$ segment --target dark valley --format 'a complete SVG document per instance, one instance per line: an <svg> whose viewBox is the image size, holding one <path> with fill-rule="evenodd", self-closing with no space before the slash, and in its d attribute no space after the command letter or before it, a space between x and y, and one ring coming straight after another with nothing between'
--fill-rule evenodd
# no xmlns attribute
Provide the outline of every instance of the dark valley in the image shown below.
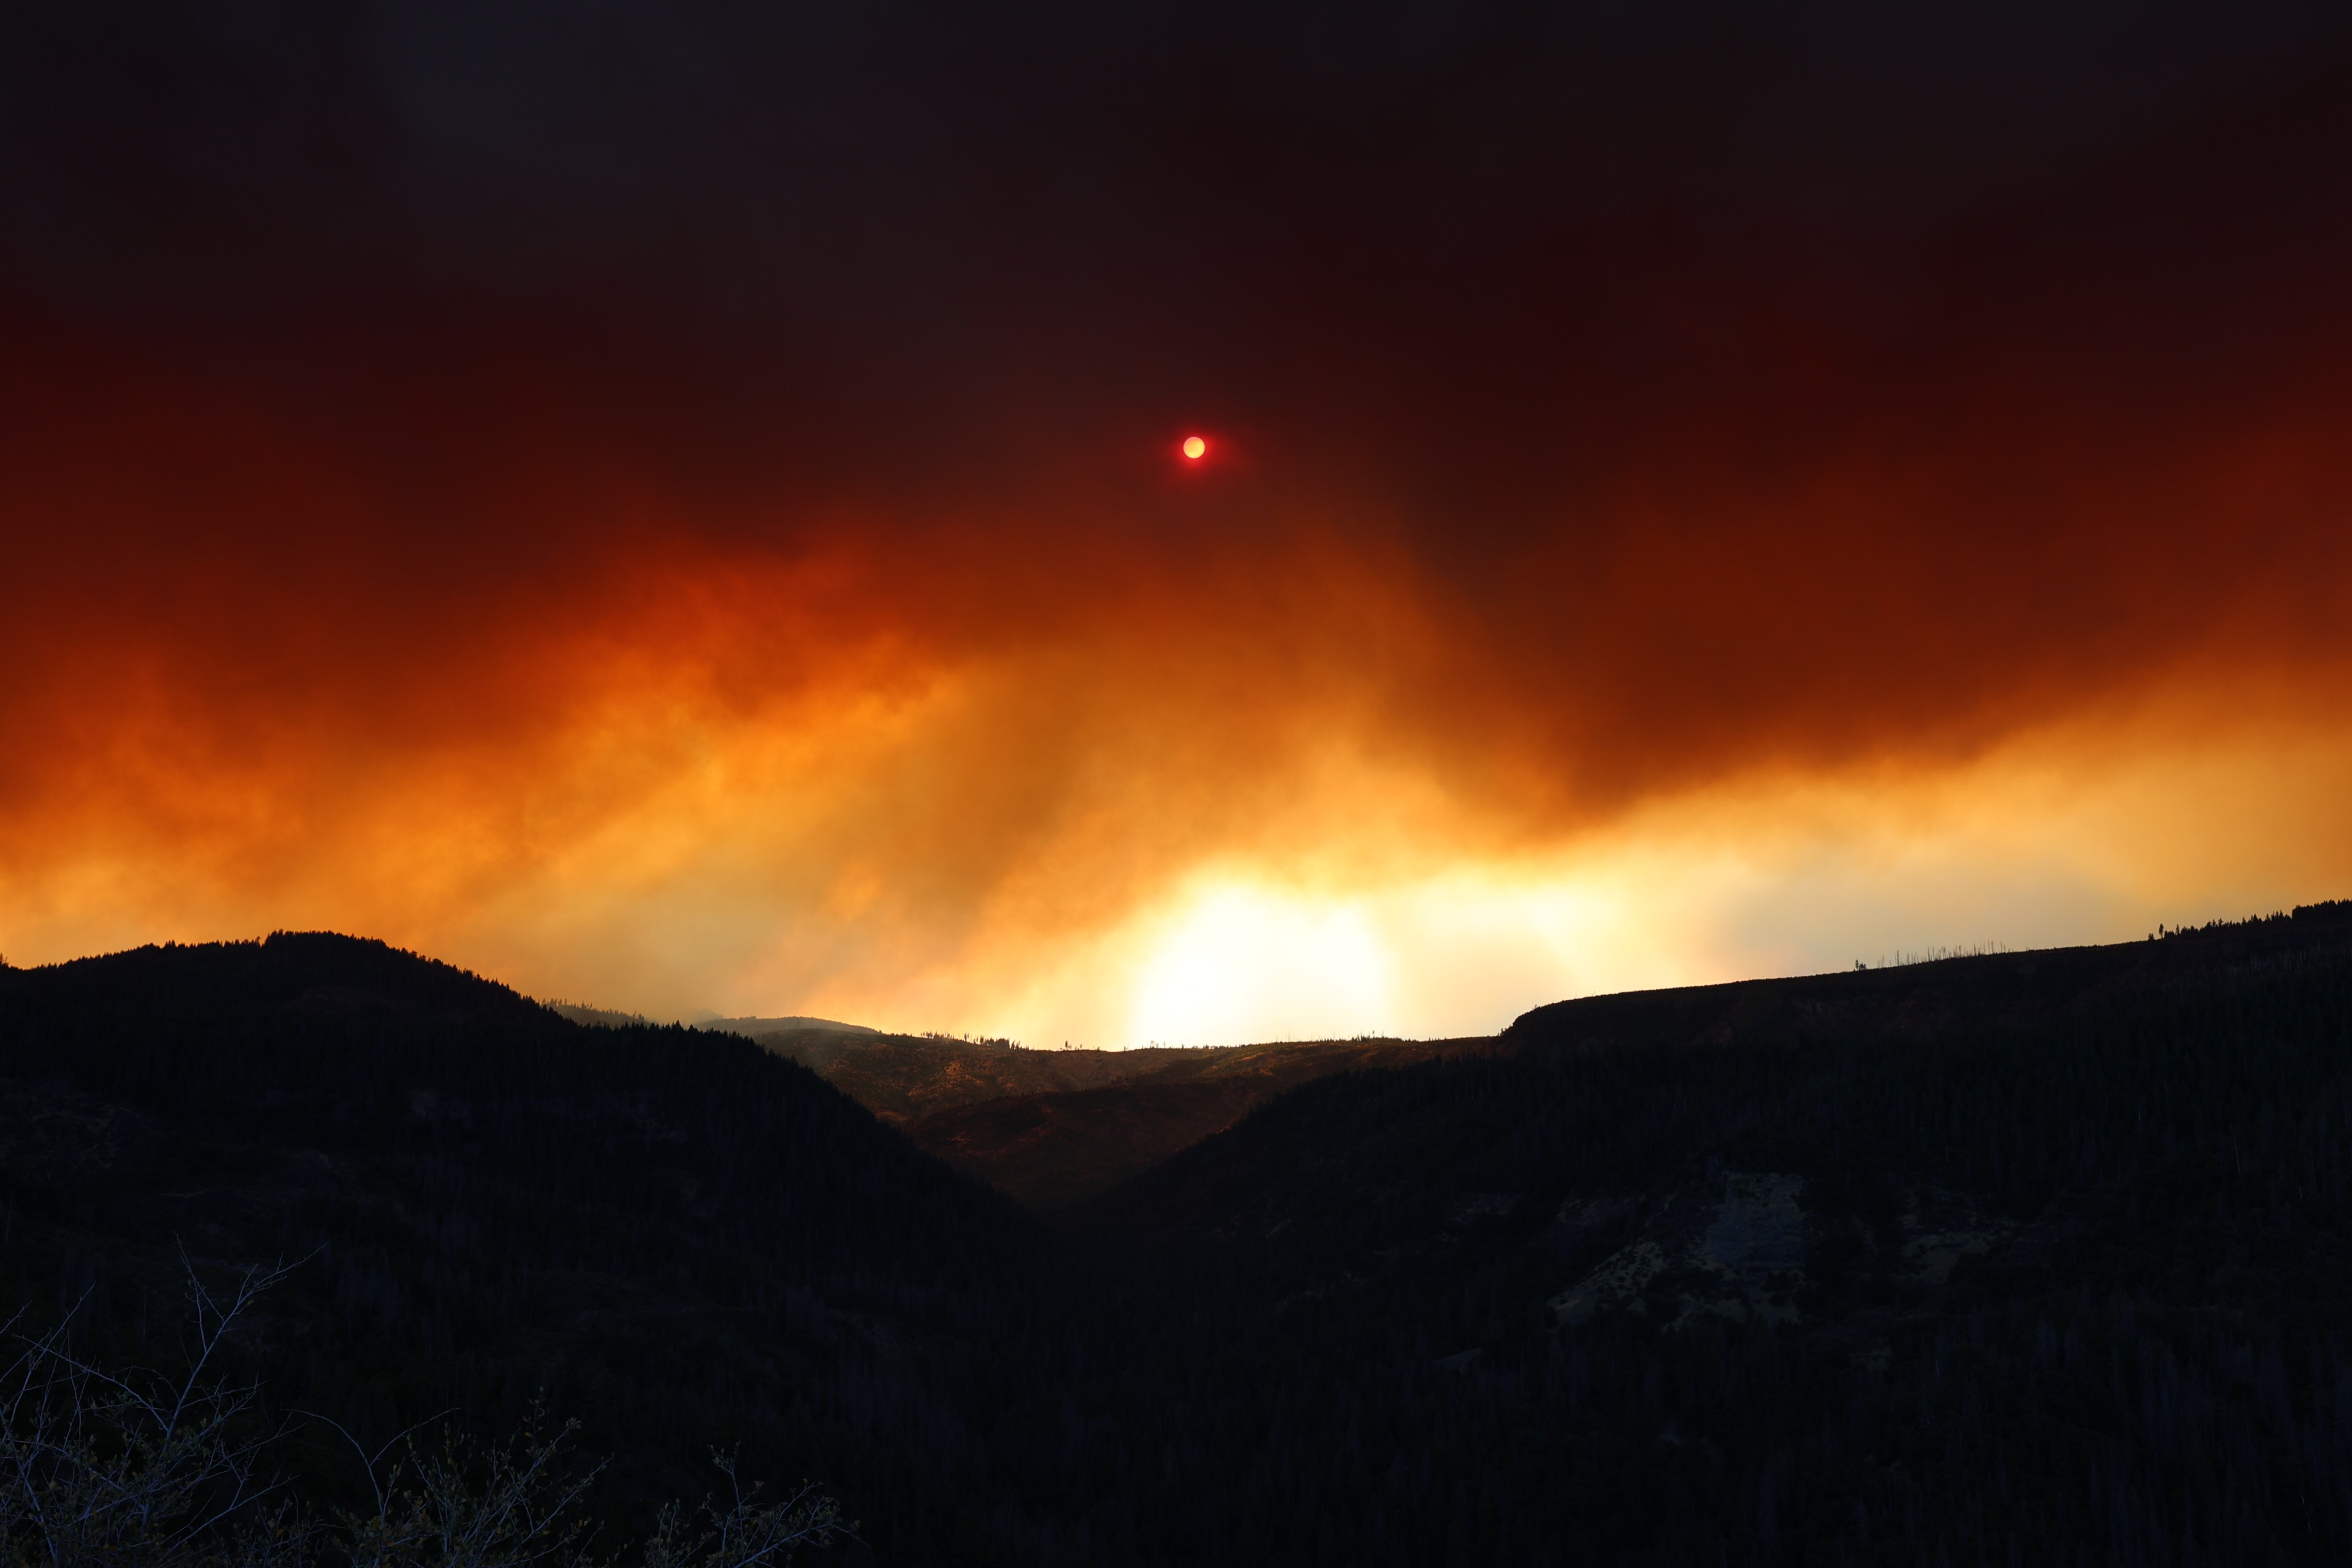
<svg viewBox="0 0 2352 1568"><path fill-rule="evenodd" d="M1060 1210L1108 1191L1184 1148L1226 1128L1276 1093L1320 1077L1490 1049L1485 1038L1425 1042L1369 1039L1187 1048L1157 1047L1121 1051L1024 1049L1011 1042L829 1029L740 1030L760 1044L808 1066L929 1152L1040 1210Z"/></svg>

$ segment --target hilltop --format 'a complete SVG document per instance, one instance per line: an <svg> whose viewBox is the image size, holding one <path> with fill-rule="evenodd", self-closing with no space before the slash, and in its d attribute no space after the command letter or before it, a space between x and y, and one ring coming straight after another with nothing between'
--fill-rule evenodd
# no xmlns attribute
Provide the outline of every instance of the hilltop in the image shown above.
<svg viewBox="0 0 2352 1568"><path fill-rule="evenodd" d="M1510 1050L1626 1045L1759 1044L1800 1039L1924 1039L1958 1029L2011 1028L2219 979L2334 944L2352 927L2352 900L2315 904L2284 913L2167 932L2143 942L1950 958L1878 968L1581 998L1537 1007L1515 1019L1501 1038Z"/></svg>
<svg viewBox="0 0 2352 1568"><path fill-rule="evenodd" d="M170 942L27 970L1 970L12 994L47 1012L187 1018L277 1015L531 1027L554 1022L551 1010L499 983L376 941L321 932L279 932L264 939L194 944Z"/></svg>

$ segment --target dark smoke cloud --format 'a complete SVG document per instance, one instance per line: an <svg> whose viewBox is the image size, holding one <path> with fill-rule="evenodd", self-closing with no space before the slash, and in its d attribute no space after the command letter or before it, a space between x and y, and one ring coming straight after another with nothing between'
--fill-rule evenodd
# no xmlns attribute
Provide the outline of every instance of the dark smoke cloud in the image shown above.
<svg viewBox="0 0 2352 1568"><path fill-rule="evenodd" d="M684 574L752 557L849 563L822 616L827 646L889 646L914 663L1150 624L1281 664L1315 628L1252 629L1253 586L1350 551L1437 632L1378 668L1385 722L1481 789L1512 777L1519 809L1564 813L1773 758L1823 764L1882 751L1964 749L2066 705L2209 666L2329 669L2344 653L2352 139L2344 16L2311 6L1103 6L255 5L20 6L0 26L0 304L7 335L5 517L23 606L5 633L16 722L52 734L142 681L219 713L366 710L393 731L499 730L545 697L532 651L601 616L627 640L626 584L664 558ZM1232 458L1211 483L1171 476L1167 444L1197 424ZM20 792L47 766L37 745L11 763Z"/></svg>

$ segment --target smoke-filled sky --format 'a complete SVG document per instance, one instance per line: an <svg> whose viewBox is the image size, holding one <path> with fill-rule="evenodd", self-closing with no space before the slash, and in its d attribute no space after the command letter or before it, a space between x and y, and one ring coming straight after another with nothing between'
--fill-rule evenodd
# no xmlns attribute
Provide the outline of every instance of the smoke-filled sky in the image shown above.
<svg viewBox="0 0 2352 1568"><path fill-rule="evenodd" d="M2352 13L2276 4L1643 5L851 3L766 7L554 1L15 6L0 17L0 947L17 964L135 944L325 927L380 935L550 995L654 1013L797 1014L1091 1045L1494 1029L1529 1005L1583 992L1873 963L1937 945L2095 941L2352 892Z"/></svg>

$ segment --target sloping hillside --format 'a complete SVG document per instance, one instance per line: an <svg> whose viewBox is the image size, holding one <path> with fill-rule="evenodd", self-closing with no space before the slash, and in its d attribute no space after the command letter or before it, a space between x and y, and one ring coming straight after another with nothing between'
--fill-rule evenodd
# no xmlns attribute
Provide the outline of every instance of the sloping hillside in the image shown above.
<svg viewBox="0 0 2352 1568"><path fill-rule="evenodd" d="M1092 1233L1172 1300L1232 1300L1225 1387L1278 1382L1287 1420L1254 1438L1212 1486L1360 1451L1381 1522L1340 1531L1346 1552L1416 1560L1540 1561L1539 1542L1601 1561L2341 1562L2352 1548L2352 909L2341 905L2135 944L1563 1004L1519 1020L1498 1056L1307 1084L1084 1211Z"/></svg>
<svg viewBox="0 0 2352 1568"><path fill-rule="evenodd" d="M1583 998L1536 1008L1516 1019L1502 1037L1507 1047L1524 1050L1623 1044L1672 1046L1840 1039L1918 1039L1951 1032L2020 1025L2231 976L2308 952L2352 917L2352 905L2329 903L2296 910L2295 915L2170 932L2146 942L1961 958L1868 970Z"/></svg>
<svg viewBox="0 0 2352 1568"><path fill-rule="evenodd" d="M280 934L264 942L150 949L0 977L0 1300L48 1312L79 1299L98 1345L137 1354L181 1318L180 1247L206 1267L300 1259L248 1350L278 1407L331 1411L373 1441L452 1407L479 1431L511 1430L537 1394L586 1423L583 1446L616 1459L604 1484L610 1512L709 1489L708 1447L741 1442L747 1471L782 1482L818 1475L852 1500L884 1561L976 1560L985 1442L971 1426L955 1359L922 1370L936 1346L971 1332L1014 1335L1007 1311L1038 1243L1012 1205L945 1171L803 1068L730 1037L669 1028L578 1028L497 985L371 942ZM298 1463L349 1480L337 1453L301 1440Z"/></svg>

